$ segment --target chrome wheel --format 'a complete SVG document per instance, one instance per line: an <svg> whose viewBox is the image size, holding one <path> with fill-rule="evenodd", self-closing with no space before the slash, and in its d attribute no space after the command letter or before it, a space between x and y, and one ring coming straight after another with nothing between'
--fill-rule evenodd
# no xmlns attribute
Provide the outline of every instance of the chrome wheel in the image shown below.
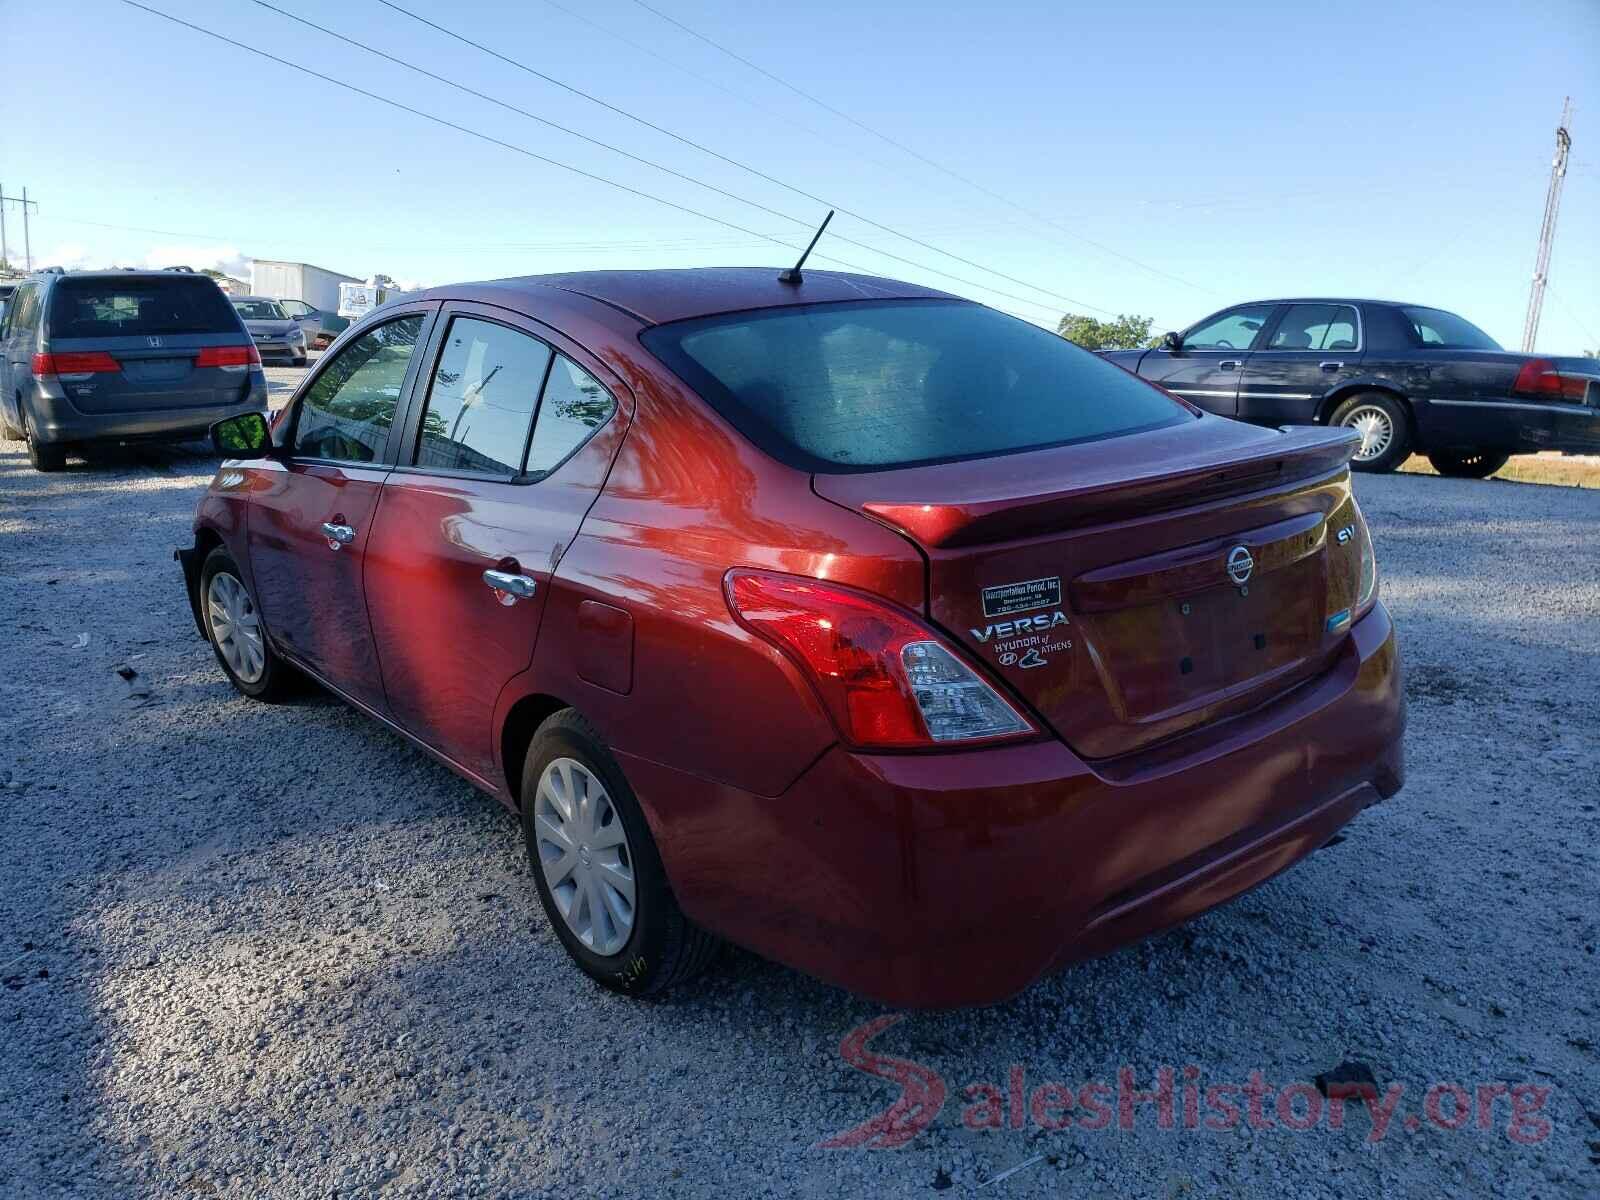
<svg viewBox="0 0 1600 1200"><path fill-rule="evenodd" d="M211 577L207 590L206 614L213 641L231 671L244 683L253 684L261 679L265 670L265 650L257 612L245 587L237 577L225 571L219 571Z"/></svg>
<svg viewBox="0 0 1600 1200"><path fill-rule="evenodd" d="M1342 423L1358 432L1361 438L1361 443L1354 456L1357 460L1365 462L1379 458L1388 450L1395 438L1395 430L1393 420L1383 408L1373 405L1361 405L1346 414Z"/></svg>
<svg viewBox="0 0 1600 1200"><path fill-rule="evenodd" d="M533 830L541 871L555 905L571 932L593 952L604 957L618 953L629 939L635 921L635 885L632 854L620 816L600 780L581 763L571 758L556 758L543 770L534 797Z"/></svg>

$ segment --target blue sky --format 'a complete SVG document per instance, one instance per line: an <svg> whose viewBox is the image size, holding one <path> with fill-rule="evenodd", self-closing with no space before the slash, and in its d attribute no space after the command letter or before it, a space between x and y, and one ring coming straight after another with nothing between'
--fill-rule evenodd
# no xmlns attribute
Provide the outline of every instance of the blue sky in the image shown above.
<svg viewBox="0 0 1600 1200"><path fill-rule="evenodd" d="M1600 4L1597 0L1287 3L1002 4L650 0L650 4L975 184L963 183L728 58L630 0L449 0L396 0L441 24L835 204L1019 281L1008 281L840 214L831 230L870 249L826 238L817 251L874 271L944 287L1052 325L1063 310L1137 312L1173 328L1237 300L1296 293L1375 295L1460 310L1510 347L1519 342L1560 102L1574 96L1573 149L1539 347L1555 353L1600 348ZM11 90L0 132L0 182L39 201L32 239L37 264L231 263L248 256L300 259L349 273L427 282L596 267L785 263L793 252L410 116L109 0L0 0L5 45L50 49L32 87ZM798 225L626 160L301 27L246 0L147 0L152 6L505 141L798 246L808 234ZM273 3L535 113L805 221L821 219L821 206L601 109L370 1ZM8 212L13 257L20 257L20 220Z"/></svg>

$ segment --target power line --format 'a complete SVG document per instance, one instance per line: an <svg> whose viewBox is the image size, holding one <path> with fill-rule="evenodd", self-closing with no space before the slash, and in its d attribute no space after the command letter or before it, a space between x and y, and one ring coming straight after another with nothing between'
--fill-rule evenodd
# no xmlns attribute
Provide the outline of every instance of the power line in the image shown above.
<svg viewBox="0 0 1600 1200"><path fill-rule="evenodd" d="M799 248L777 238L558 160L389 98L299 64L133 0L121 0L124 4L234 47L407 113L411 115L590 180L779 246L792 252ZM852 270L871 273L871 269L830 255L817 255L818 258ZM1042 308L1050 307L1025 298L1017 298Z"/></svg>
<svg viewBox="0 0 1600 1200"><path fill-rule="evenodd" d="M288 19L389 62L570 136L671 176L762 212L805 228L815 227L813 221L786 213L637 154L548 119L533 112L383 51L357 39L345 35L278 7L267 0L254 0L257 5ZM1021 303L1049 307L1030 297L1016 295L994 287L844 236L835 234L835 240L885 257L908 266L972 287L978 288ZM1094 308L1086 302L1060 294L954 255L948 255L956 260L1009 281L1032 289L1061 302ZM430 21L412 14L387 0L379 0L388 6L456 39L546 79L551 78L506 58L502 55ZM942 254L938 248L883 226L877 227ZM668 134L699 149L703 148L674 134ZM798 192L819 203L828 204L826 200ZM587 99L594 99L586 93L568 88ZM615 112L625 111L606 104ZM737 166L743 166L730 159L724 159ZM642 123L649 123L627 114ZM1107 310L1095 308L1099 313ZM789 187L774 179L781 186Z"/></svg>
<svg viewBox="0 0 1600 1200"><path fill-rule="evenodd" d="M1084 236L1043 214L1029 208L951 169L857 119L672 17L642 0L633 0L637 5L664 21L796 94L934 169L983 194L1057 230L1082 243L1146 271L1202 292L1216 294L1213 290L1143 262ZM389 0L379 0L391 7Z"/></svg>
<svg viewBox="0 0 1600 1200"><path fill-rule="evenodd" d="M767 116L801 130L834 149L857 153L812 127L752 99L748 96L685 66L653 49L597 22L584 14L554 0L542 0L546 5L603 35L661 62L693 80L731 97ZM868 162L885 170L893 170L881 159L867 158Z"/></svg>
<svg viewBox="0 0 1600 1200"><path fill-rule="evenodd" d="M878 222L832 200L814 194L600 98L406 9L391 0L377 0L383 5L442 34L664 136L813 202L833 209L862 223L956 261L1063 302L1111 315L1109 311L999 271ZM985 287L999 295L1029 303L1038 302L1013 296L982 284L977 284L871 246L834 234L835 239L972 286ZM255 0L259 4L270 7L264 0ZM748 200L754 207L765 207Z"/></svg>

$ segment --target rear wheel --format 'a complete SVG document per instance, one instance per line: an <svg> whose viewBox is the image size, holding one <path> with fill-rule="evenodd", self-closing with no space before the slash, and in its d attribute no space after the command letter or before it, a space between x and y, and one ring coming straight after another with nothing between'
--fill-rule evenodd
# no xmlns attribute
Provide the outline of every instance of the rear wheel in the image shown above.
<svg viewBox="0 0 1600 1200"><path fill-rule="evenodd" d="M521 787L522 824L531 871L547 918L569 955L588 974L609 989L636 996L655 994L698 973L713 957L720 943L686 919L672 894L653 839L641 809L619 767L596 729L576 711L568 708L549 717L534 736L525 761Z"/></svg>
<svg viewBox="0 0 1600 1200"><path fill-rule="evenodd" d="M293 668L276 655L266 640L257 609L235 561L223 546L213 549L203 564L199 581L199 605L207 635L220 665L236 689L252 698L274 703L290 693L297 678Z"/></svg>
<svg viewBox="0 0 1600 1200"><path fill-rule="evenodd" d="M1482 450L1451 452L1435 452L1428 455L1429 461L1441 476L1480 479L1491 476L1508 462L1511 454Z"/></svg>
<svg viewBox="0 0 1600 1200"><path fill-rule="evenodd" d="M1387 472L1395 470L1410 454L1412 438L1408 414L1396 398L1382 393L1370 392L1356 394L1344 401L1334 412L1330 421L1331 425L1353 428L1361 435L1361 442L1351 460L1352 469L1369 472Z"/></svg>
<svg viewBox="0 0 1600 1200"><path fill-rule="evenodd" d="M61 470L65 466L66 458L65 448L57 445L41 445L34 434L32 423L27 412L25 408L20 412L23 423L23 435L26 442L30 464L39 472L52 472Z"/></svg>

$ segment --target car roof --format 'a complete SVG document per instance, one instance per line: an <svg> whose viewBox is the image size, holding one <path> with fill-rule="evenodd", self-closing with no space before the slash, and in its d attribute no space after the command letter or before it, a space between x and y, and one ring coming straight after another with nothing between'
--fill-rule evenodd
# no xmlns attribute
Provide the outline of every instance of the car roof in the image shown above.
<svg viewBox="0 0 1600 1200"><path fill-rule="evenodd" d="M1366 305L1390 307L1437 307L1417 305L1405 301L1381 300L1362 298L1315 296L1300 296L1242 302L1252 304L1304 304L1308 303L1331 304ZM1235 305L1228 307L1239 307Z"/></svg>
<svg viewBox="0 0 1600 1200"><path fill-rule="evenodd" d="M887 278L839 272L805 269L799 285L779 282L780 267L584 271L518 277L429 289L411 298L474 300L504 304L513 292L548 303L553 291L587 297L649 326L721 313L806 304L869 299L960 299L944 292Z"/></svg>

